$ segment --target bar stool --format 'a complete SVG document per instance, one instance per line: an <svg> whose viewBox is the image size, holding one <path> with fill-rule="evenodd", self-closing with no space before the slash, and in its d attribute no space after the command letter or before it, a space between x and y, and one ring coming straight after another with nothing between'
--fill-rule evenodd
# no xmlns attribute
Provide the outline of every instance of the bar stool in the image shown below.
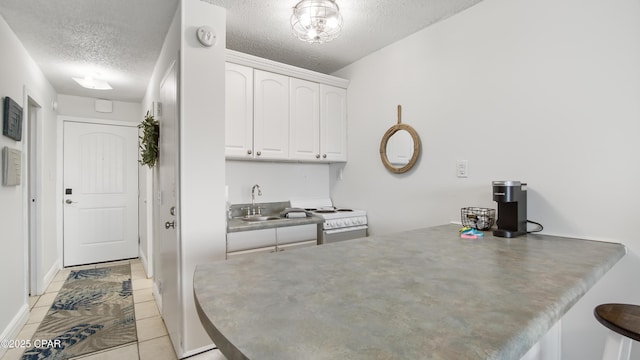
<svg viewBox="0 0 640 360"><path fill-rule="evenodd" d="M594 316L599 322L610 330L609 334L606 341L603 357L604 360L629 360L630 356L632 341L630 340L640 341L640 306L627 304L617 304L602 304L595 307L594 312Z"/></svg>

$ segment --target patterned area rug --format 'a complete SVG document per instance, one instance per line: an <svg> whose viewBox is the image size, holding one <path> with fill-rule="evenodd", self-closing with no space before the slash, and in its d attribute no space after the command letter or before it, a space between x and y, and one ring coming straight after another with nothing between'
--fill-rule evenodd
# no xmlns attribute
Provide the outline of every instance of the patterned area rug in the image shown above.
<svg viewBox="0 0 640 360"><path fill-rule="evenodd" d="M33 345L38 346L25 350L22 360L51 359L67 359L81 355L99 351L137 341L131 281L130 264L109 267L72 271L62 287L48 312L33 337Z"/></svg>

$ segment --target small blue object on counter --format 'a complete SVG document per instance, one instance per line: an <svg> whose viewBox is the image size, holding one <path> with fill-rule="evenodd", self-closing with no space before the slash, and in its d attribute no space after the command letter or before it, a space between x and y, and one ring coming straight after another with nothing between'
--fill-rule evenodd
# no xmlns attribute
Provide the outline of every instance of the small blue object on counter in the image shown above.
<svg viewBox="0 0 640 360"><path fill-rule="evenodd" d="M461 239L462 238L475 239L485 236L483 232L478 230L471 227L466 226L464 227L463 227L459 230Z"/></svg>

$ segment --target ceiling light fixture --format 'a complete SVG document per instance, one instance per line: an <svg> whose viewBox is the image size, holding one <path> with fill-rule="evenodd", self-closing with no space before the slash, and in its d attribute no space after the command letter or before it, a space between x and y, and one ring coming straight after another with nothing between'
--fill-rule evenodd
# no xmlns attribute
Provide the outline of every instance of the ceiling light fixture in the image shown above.
<svg viewBox="0 0 640 360"><path fill-rule="evenodd" d="M342 29L343 19L338 6L334 0L301 0L293 9L293 13L290 19L293 32L299 39L311 43L322 43L330 41L336 38Z"/></svg>
<svg viewBox="0 0 640 360"><path fill-rule="evenodd" d="M71 78L83 87L88 89L99 90L111 90L112 88L107 82L103 80L95 79L90 76L86 76L82 78L73 77Z"/></svg>

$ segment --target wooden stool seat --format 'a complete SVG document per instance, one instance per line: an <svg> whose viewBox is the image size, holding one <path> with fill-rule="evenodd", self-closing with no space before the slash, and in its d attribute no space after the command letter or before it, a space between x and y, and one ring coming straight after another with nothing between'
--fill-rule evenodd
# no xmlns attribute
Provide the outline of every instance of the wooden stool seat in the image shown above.
<svg viewBox="0 0 640 360"><path fill-rule="evenodd" d="M594 310L594 315L601 324L613 331L619 334L640 342L640 306L627 304L600 304Z"/></svg>
<svg viewBox="0 0 640 360"><path fill-rule="evenodd" d="M603 359L608 360L629 360L631 351L632 340L640 341L640 306L625 304L600 304L594 310L594 316L600 323L610 330L609 335L606 340Z"/></svg>

